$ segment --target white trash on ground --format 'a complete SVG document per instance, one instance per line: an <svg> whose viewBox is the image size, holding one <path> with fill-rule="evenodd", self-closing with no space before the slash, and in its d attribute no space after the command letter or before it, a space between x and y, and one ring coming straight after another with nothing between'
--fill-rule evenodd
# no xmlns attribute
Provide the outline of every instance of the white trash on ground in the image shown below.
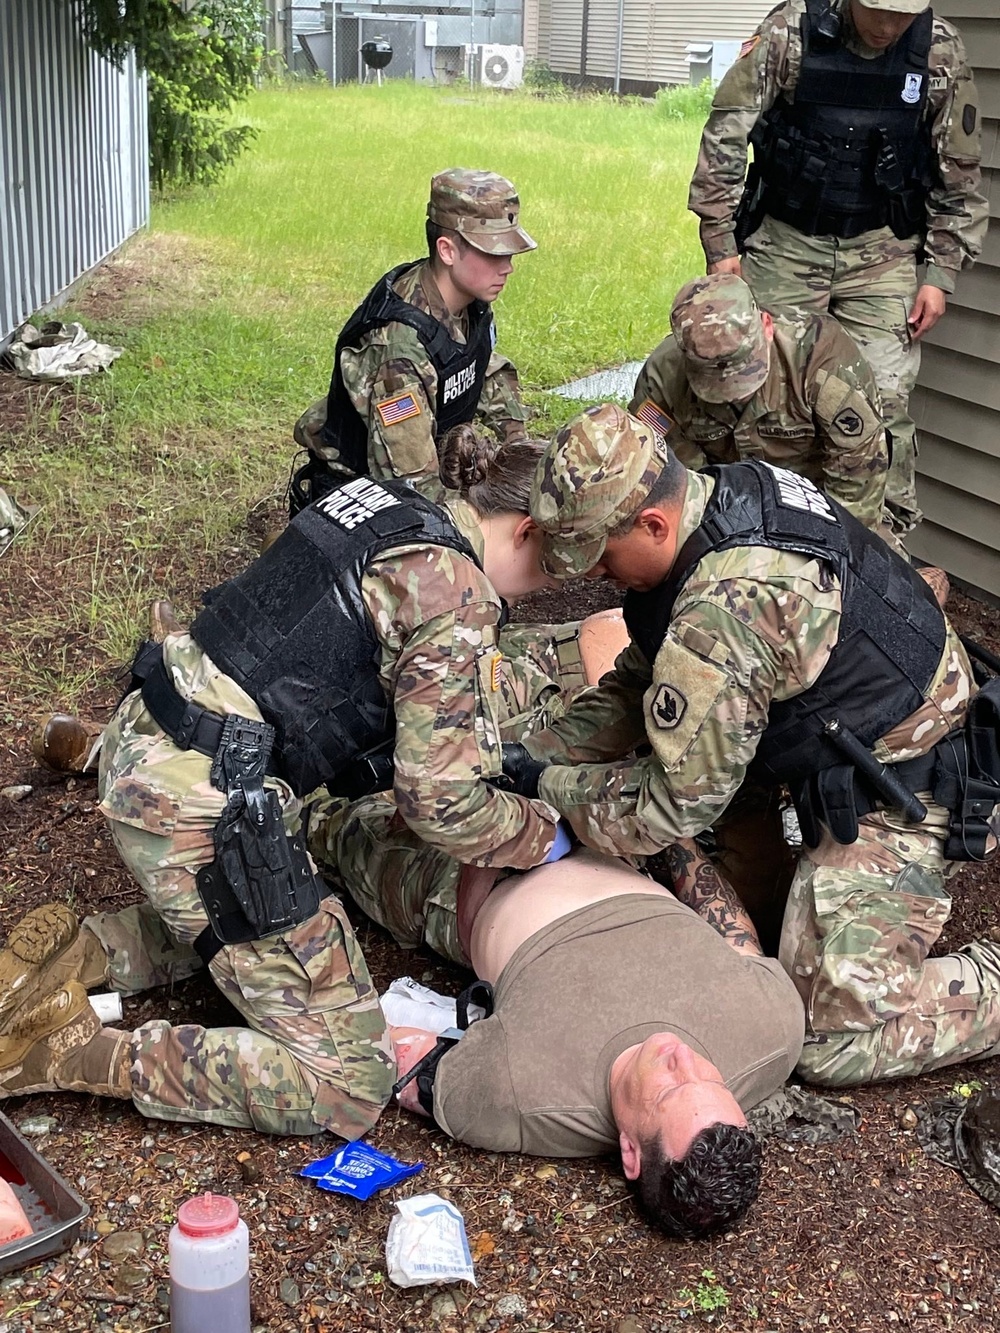
<svg viewBox="0 0 1000 1333"><path fill-rule="evenodd" d="M5 352L5 356L19 377L46 382L58 382L107 370L125 349L100 343L89 336L81 324L74 322L67 324L52 320L39 328L29 323L21 325Z"/></svg>
<svg viewBox="0 0 1000 1333"><path fill-rule="evenodd" d="M391 1220L386 1242L387 1276L397 1285L404 1287L464 1281L477 1285L462 1215L454 1205L433 1192L396 1201L397 1212Z"/></svg>
<svg viewBox="0 0 1000 1333"><path fill-rule="evenodd" d="M421 1028L439 1035L450 1028L456 1028L458 1024L456 999L438 993L409 977L402 977L392 982L380 1000L387 1023L393 1026ZM479 1005L469 1005L469 1022L476 1021L485 1016L485 1011Z"/></svg>

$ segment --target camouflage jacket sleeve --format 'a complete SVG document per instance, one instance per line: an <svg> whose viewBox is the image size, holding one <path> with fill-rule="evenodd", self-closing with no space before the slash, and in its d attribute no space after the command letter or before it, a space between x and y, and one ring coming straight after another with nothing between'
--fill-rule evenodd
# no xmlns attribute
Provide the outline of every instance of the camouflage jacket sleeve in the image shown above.
<svg viewBox="0 0 1000 1333"><path fill-rule="evenodd" d="M527 411L520 399L518 373L512 362L494 350L487 368L486 377L477 407L477 417L503 440L523 439L526 434Z"/></svg>
<svg viewBox="0 0 1000 1333"><path fill-rule="evenodd" d="M394 792L399 812L409 827L425 842L465 863L528 868L542 861L554 843L557 814L550 806L496 790L484 780L501 772L495 660L499 658L497 635L501 606L495 591L477 567L454 550L426 546L395 551L375 561L363 579L363 596L382 647L381 676L391 696L396 716L395 775Z"/></svg>
<svg viewBox="0 0 1000 1333"><path fill-rule="evenodd" d="M395 321L365 336L357 348L347 347L341 352L341 367L345 385L356 409L368 426L368 460L373 477L410 479L427 498L440 503L449 493L440 480L435 435L437 374L414 330Z"/></svg>
<svg viewBox="0 0 1000 1333"><path fill-rule="evenodd" d="M833 319L825 320L807 363L807 390L821 452L822 489L873 531L883 522L888 453L878 391L872 371L856 345Z"/></svg>
<svg viewBox="0 0 1000 1333"><path fill-rule="evenodd" d="M650 756L618 764L549 767L540 781L540 795L561 811L585 844L612 854L650 854L681 837L691 836L713 825L739 787L766 724L770 703L801 692L815 680L828 658L839 628L840 588L816 562L771 551L743 551L707 557L677 603L673 620L653 665L652 680L643 701Z"/></svg>
<svg viewBox="0 0 1000 1333"><path fill-rule="evenodd" d="M685 426L690 424L690 413L681 407L691 401L686 369L673 335L669 334L652 352L638 373L628 411L634 415L642 415L651 407L656 410L653 418L648 418L666 438L673 452L686 467L695 471L705 466L709 460L700 446L686 437Z"/></svg>
<svg viewBox="0 0 1000 1333"><path fill-rule="evenodd" d="M928 193L926 250L928 261L925 281L952 293L959 269L972 263L981 251L988 220L988 204L982 193L980 172L981 136L977 91L966 60L963 42L953 26L935 16L929 60L931 136L940 178Z"/></svg>
<svg viewBox="0 0 1000 1333"><path fill-rule="evenodd" d="M589 763L620 758L629 753L645 740L643 697L652 679L650 665L640 649L630 643L617 658L613 670L605 674L596 686L581 693L568 710L544 730L533 735L524 742L535 758L545 758L557 764Z"/></svg>
<svg viewBox="0 0 1000 1333"><path fill-rule="evenodd" d="M769 13L717 87L701 141L697 163L689 194L689 207L700 219L700 236L707 264L738 255L733 235L734 215L741 197L746 173L749 135L758 119L770 109L780 92L794 87L801 61L800 18L803 7L801 0L792 0Z"/></svg>

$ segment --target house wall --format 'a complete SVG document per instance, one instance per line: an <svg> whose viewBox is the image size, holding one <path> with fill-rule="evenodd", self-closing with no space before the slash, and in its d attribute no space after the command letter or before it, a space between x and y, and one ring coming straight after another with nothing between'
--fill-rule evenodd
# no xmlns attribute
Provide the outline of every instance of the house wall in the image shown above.
<svg viewBox="0 0 1000 1333"><path fill-rule="evenodd" d="M960 275L955 295L949 299L947 314L925 339L920 376L910 407L918 428L918 498L926 518L908 544L913 553L977 588L1000 598L1000 8L995 0L937 0L935 11L955 23L961 32L978 86L982 113L984 190L990 202L990 223L982 257L974 267Z"/></svg>
<svg viewBox="0 0 1000 1333"><path fill-rule="evenodd" d="M58 0L0 0L0 344L27 316L53 300L149 220L146 84L130 57L122 74L91 51L81 39L72 7Z"/></svg>
<svg viewBox="0 0 1000 1333"><path fill-rule="evenodd" d="M773 6L773 0L718 0L710 6L690 0L623 0L621 79L625 85L651 91L655 86L690 82L685 54L688 43L710 40L745 40ZM619 0L525 0L524 36L527 56L544 62L557 73L601 81L613 81L616 71L619 13Z"/></svg>

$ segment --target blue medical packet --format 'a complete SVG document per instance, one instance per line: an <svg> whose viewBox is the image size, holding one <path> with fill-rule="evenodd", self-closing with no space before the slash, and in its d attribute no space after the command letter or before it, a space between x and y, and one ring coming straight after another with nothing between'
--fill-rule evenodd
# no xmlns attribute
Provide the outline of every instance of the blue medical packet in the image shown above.
<svg viewBox="0 0 1000 1333"><path fill-rule="evenodd" d="M362 1141L355 1141L345 1145L332 1154L308 1164L301 1170L300 1175L314 1180L319 1188L365 1200L379 1191L390 1187L420 1172L424 1163L407 1164L379 1151Z"/></svg>

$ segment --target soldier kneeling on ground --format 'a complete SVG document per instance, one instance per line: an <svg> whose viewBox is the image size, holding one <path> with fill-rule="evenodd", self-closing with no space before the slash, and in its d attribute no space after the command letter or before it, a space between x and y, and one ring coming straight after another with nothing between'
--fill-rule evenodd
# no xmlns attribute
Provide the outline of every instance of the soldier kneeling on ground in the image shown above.
<svg viewBox="0 0 1000 1333"><path fill-rule="evenodd" d="M638 375L630 411L665 437L678 458L690 468L757 457L805 476L870 528L890 537L884 507L888 452L879 396L871 370L855 343L831 315L809 315L793 323L759 309L747 284L733 274L697 278L680 289L671 310L671 334L652 352Z"/></svg>
<svg viewBox="0 0 1000 1333"><path fill-rule="evenodd" d="M319 880L303 839L304 800L325 785L327 804L391 786L400 821L431 846L465 862L526 868L562 854L568 845L553 809L488 784L501 770L500 716L552 719L565 685L582 685L611 662L618 644L607 645L588 673L580 626L512 627L513 643L533 650L514 661L506 659L503 597L519 597L549 584L539 567L540 535L526 510L542 445L527 440L500 448L463 427L442 444L442 465L456 498L440 509L403 483L357 478L305 510L248 570L212 591L190 628L141 649L132 668L136 682L107 728L100 758L98 796L118 850L145 892L144 902L115 914L100 913L82 923L61 903L35 909L14 930L0 959L0 1096L67 1088L131 1099L144 1115L300 1135L329 1130L353 1139L372 1127L390 1093L396 1068L378 998L343 907ZM86 987L110 986L126 994L179 980L204 967L246 1021L245 1029L150 1023L132 1033L101 1027L86 999Z"/></svg>
<svg viewBox="0 0 1000 1333"><path fill-rule="evenodd" d="M504 772L518 791L552 804L586 845L613 855L648 854L714 829L726 871L745 900L768 879L731 854L739 798L748 798L751 843L763 841L763 818L786 788L796 804L804 844L785 878L770 879L781 925L779 956L806 1006L807 1033L797 1072L816 1084L847 1085L906 1076L1000 1053L1000 945L985 937L945 955L929 956L952 910L948 881L961 862L995 855L1000 817L1000 680L975 675L966 649L918 572L804 478L756 460L688 471L650 427L614 407L591 408L568 424L549 447L532 498L532 515L545 532L544 566L553 577L606 577L629 587L623 611L632 639L607 679L521 746L507 747ZM636 735L646 739L650 752L635 754Z"/></svg>
<svg viewBox="0 0 1000 1333"><path fill-rule="evenodd" d="M397 266L381 277L338 335L329 393L303 413L294 430L296 442L309 453L306 463L295 473L290 492L291 514L341 481L360 474L411 480L423 494L436 501L445 498L447 487L439 476L436 443L451 428L477 419L505 440L525 438L526 411L520 400L516 368L495 351L496 331L491 307L512 273L514 255L534 249L536 244L519 223L519 198L511 182L495 173L453 168L432 178L426 225L428 257Z"/></svg>

